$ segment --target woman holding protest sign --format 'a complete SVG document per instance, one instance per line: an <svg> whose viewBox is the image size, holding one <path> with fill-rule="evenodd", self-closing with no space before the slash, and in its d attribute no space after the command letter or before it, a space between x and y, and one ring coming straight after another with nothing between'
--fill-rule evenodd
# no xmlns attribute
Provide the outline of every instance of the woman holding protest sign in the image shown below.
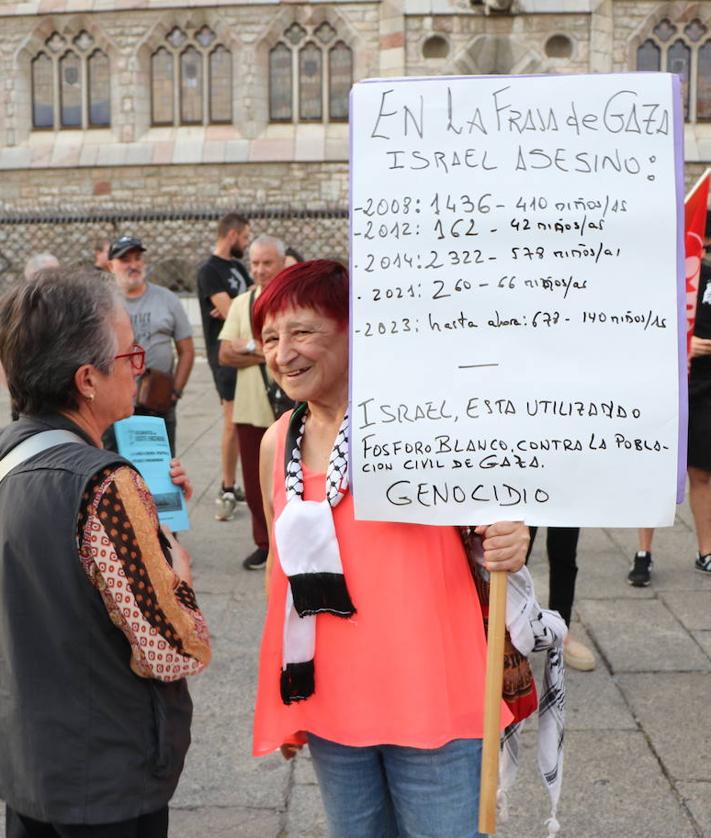
<svg viewBox="0 0 711 838"><path fill-rule="evenodd" d="M486 652L481 609L457 528L355 520L348 484L348 274L340 263L320 259L283 270L256 302L253 316L255 333L261 335L269 370L289 396L301 404L268 429L262 444L261 480L271 539L267 578L269 603L262 646L254 735L254 754L264 755L279 747L288 759L308 741L332 834L341 838L380 836L476 836ZM487 568L514 572L523 565L529 530L522 524L500 523L479 528ZM511 714L503 709L502 722L508 723Z"/></svg>

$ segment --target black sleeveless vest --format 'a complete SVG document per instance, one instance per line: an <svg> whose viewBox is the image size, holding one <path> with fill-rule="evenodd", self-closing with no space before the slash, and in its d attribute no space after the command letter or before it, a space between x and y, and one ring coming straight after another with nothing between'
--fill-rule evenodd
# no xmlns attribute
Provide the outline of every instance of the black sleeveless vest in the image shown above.
<svg viewBox="0 0 711 838"><path fill-rule="evenodd" d="M130 645L120 630L113 625L99 594L85 574L78 555L77 522L82 494L90 478L106 465L128 463L114 453L80 443L57 446L32 457L14 469L0 483L0 797L20 813L42 821L69 824L99 824L135 818L164 807L175 790L190 741L191 702L184 679L170 684L138 677L129 669ZM24 418L0 432L0 458L26 438L40 431L64 428L85 437L81 430L63 416Z"/></svg>

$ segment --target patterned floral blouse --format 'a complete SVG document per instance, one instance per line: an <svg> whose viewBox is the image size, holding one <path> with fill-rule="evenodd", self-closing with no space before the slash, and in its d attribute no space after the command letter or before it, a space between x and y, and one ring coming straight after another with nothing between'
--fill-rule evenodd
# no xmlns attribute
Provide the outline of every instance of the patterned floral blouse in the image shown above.
<svg viewBox="0 0 711 838"><path fill-rule="evenodd" d="M87 576L100 593L112 621L125 635L131 647L131 668L136 675L168 682L198 673L208 664L211 654L207 625L197 606L193 589L179 578L171 566L168 542L161 530L152 496L140 475L128 466L104 469L90 481L83 496L78 521L79 556Z"/></svg>

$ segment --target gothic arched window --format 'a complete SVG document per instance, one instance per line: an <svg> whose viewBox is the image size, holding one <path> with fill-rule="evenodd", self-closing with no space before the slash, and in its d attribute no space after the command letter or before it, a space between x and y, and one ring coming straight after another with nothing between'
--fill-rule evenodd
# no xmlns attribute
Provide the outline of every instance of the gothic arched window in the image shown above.
<svg viewBox="0 0 711 838"><path fill-rule="evenodd" d="M89 57L87 64L88 68L89 114L89 124L93 126L108 126L110 122L110 70L108 57L99 50L95 50Z"/></svg>
<svg viewBox="0 0 711 838"><path fill-rule="evenodd" d="M69 50L59 61L60 75L60 92L61 126L65 128L81 128L82 120L82 92L81 63L77 55Z"/></svg>
<svg viewBox="0 0 711 838"><path fill-rule="evenodd" d="M283 43L279 43L270 51L269 62L270 96L270 120L277 122L286 121L291 122L293 118L292 98L293 94L292 86L293 82L292 61L292 50Z"/></svg>
<svg viewBox="0 0 711 838"><path fill-rule="evenodd" d="M348 121L348 109L349 95L353 82L353 72L352 53L349 47L340 40L329 51L329 76L330 80L329 95L329 117L331 121Z"/></svg>
<svg viewBox="0 0 711 838"><path fill-rule="evenodd" d="M269 52L269 100L270 120L274 122L328 122L348 121L348 99L353 80L353 58L351 48L342 40L334 42L338 34L331 24L325 21L318 26L306 28L295 21L285 30L280 41Z"/></svg>
<svg viewBox="0 0 711 838"><path fill-rule="evenodd" d="M172 125L174 120L174 57L165 47L160 47L151 57L152 122L156 125Z"/></svg>
<svg viewBox="0 0 711 838"><path fill-rule="evenodd" d="M110 125L110 62L108 56L100 49L96 48L94 39L87 31L83 30L73 37L55 32L46 40L44 48L31 61L32 113L33 127L37 129L84 129L92 127L105 127Z"/></svg>
<svg viewBox="0 0 711 838"><path fill-rule="evenodd" d="M665 71L678 74L681 80L685 119L692 122L697 121L711 120L711 36L706 25L698 17L687 23L682 22L676 23L665 17L654 28L649 37L637 48L636 61L637 69L643 71Z"/></svg>
<svg viewBox="0 0 711 838"><path fill-rule="evenodd" d="M167 35L164 42L152 53L150 63L152 104L152 124L157 125L200 125L228 123L232 121L233 70L232 54L226 47L218 43L216 34L206 25L196 32L189 34L176 26Z"/></svg>
<svg viewBox="0 0 711 838"><path fill-rule="evenodd" d="M231 121L232 111L232 56L225 47L219 45L210 53L209 62L209 73L210 123L226 123Z"/></svg>
<svg viewBox="0 0 711 838"><path fill-rule="evenodd" d="M322 51L313 43L309 42L299 50L299 117L301 121L321 121L323 117L323 82Z"/></svg>
<svg viewBox="0 0 711 838"><path fill-rule="evenodd" d="M54 98L53 94L54 80L54 71L52 59L45 52L41 52L32 60L32 92L33 114L33 124L35 128L54 128Z"/></svg>

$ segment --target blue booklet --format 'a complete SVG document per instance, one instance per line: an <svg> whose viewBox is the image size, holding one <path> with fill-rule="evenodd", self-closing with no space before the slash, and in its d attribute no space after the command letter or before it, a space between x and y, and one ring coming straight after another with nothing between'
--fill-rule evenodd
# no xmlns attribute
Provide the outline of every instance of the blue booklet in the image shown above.
<svg viewBox="0 0 711 838"><path fill-rule="evenodd" d="M144 416L133 416L117 422L114 426L119 453L131 462L140 472L152 494L157 508L160 523L166 525L174 532L191 529L184 497L180 488L173 483L170 477L170 466L171 454L164 420L160 417Z"/></svg>

